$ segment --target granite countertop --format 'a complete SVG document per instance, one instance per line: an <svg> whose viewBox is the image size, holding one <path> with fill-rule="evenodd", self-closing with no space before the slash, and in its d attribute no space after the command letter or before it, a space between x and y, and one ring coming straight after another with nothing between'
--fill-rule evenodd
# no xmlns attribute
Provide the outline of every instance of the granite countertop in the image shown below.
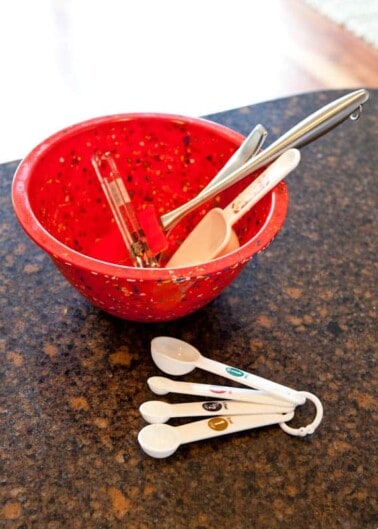
<svg viewBox="0 0 378 529"><path fill-rule="evenodd" d="M303 150L301 168L287 178L291 202L285 227L268 249L251 261L235 282L215 301L191 316L170 323L144 324L118 320L89 305L60 275L47 256L25 236L13 215L9 186L18 163L0 165L0 356L0 527L8 529L119 529L139 529L304 528L375 529L378 525L376 494L376 440L377 436L375 383L377 264L376 227L378 147L378 91L373 90L359 122L347 122ZM143 401L155 398L146 385L147 377L160 374L149 356L150 339L165 334L186 340L211 357L301 390L311 391L321 398L325 411L323 423L313 435L302 439L287 435L276 425L180 447L171 458L156 461L143 453L137 442L137 433L145 424L137 409ZM209 118L246 133L259 121L269 129L271 140L314 110L348 91L328 91L292 97L215 114ZM182 380L226 384L226 380L197 370ZM298 409L298 423L308 421L313 410L306 405ZM169 402L183 402L191 398L167 395Z"/></svg>

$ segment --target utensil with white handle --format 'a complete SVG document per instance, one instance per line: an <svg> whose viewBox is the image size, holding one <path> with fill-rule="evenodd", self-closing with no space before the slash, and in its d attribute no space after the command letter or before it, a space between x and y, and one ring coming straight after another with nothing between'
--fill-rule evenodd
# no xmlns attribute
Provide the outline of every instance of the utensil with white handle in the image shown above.
<svg viewBox="0 0 378 529"><path fill-rule="evenodd" d="M296 404L302 404L307 400L301 393L293 389L239 369L210 359L205 357L195 348L186 342L172 337L160 336L152 339L151 344L151 355L156 365L164 372L173 375L183 375L189 373L196 367L200 368L204 370L230 379L249 387L262 390L269 394Z"/></svg>
<svg viewBox="0 0 378 529"><path fill-rule="evenodd" d="M167 262L166 267L191 266L209 261L234 249L235 243L232 226L283 179L298 166L300 159L300 152L296 149L289 149L282 154L225 208L214 208L209 211L194 228Z"/></svg>
<svg viewBox="0 0 378 529"><path fill-rule="evenodd" d="M258 415L272 413L287 413L295 410L290 403L280 406L265 404L256 404L231 400L227 401L210 401L177 403L168 403L163 401L151 400L143 403L139 408L140 413L145 420L150 423L164 423L173 418L226 415Z"/></svg>
<svg viewBox="0 0 378 529"><path fill-rule="evenodd" d="M180 445L192 442L211 438L255 428L276 424L283 423L292 419L294 415L294 411L284 414L275 413L258 415L249 415L223 416L215 417L192 422L179 426L173 426L166 424L150 424L141 429L138 435L138 441L143 450L149 455L156 458L163 458L168 457L174 453Z"/></svg>
<svg viewBox="0 0 378 529"><path fill-rule="evenodd" d="M156 376L148 378L147 383L149 387L155 394L164 395L171 393L214 398L233 400L258 404L266 404L278 406L286 405L288 401L271 395L259 390L227 386L204 384L173 380L166 377Z"/></svg>

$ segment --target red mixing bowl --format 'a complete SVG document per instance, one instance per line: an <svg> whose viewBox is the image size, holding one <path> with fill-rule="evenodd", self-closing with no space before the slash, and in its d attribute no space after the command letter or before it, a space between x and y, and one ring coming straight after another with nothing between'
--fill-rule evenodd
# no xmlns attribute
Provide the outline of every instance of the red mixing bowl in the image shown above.
<svg viewBox="0 0 378 529"><path fill-rule="evenodd" d="M194 312L218 296L237 276L249 260L271 242L284 223L288 205L287 186L282 182L234 226L240 241L240 248L226 255L199 265L179 268L136 268L127 262L127 252L91 163L91 157L96 150L111 151L115 157L135 208L141 208L147 203L153 205L158 215L168 212L196 195L218 171L244 139L242 135L226 127L204 119L172 115L137 113L101 117L73 125L49 137L28 154L16 171L12 188L12 198L16 215L23 228L33 241L46 251L65 278L86 298L96 306L115 316L129 320L151 322L172 320ZM214 206L224 207L253 179L253 175L229 188L183 219L169 234L169 250L173 251L207 211Z"/></svg>

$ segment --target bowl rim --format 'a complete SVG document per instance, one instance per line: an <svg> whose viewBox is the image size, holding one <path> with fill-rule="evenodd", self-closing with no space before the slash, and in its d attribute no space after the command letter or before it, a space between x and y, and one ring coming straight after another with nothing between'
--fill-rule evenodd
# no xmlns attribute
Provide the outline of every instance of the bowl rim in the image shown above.
<svg viewBox="0 0 378 529"><path fill-rule="evenodd" d="M185 123L191 123L212 131L234 142L236 147L244 140L245 136L239 132L224 125L202 117L192 117L176 114L149 112L135 112L105 115L78 122L62 129L49 136L32 149L21 161L14 174L11 191L12 204L17 218L26 234L43 250L54 260L60 261L69 266L76 267L96 275L107 275L135 281L157 280L161 281L195 277L219 273L226 268L231 268L241 265L249 260L257 253L269 245L280 230L286 217L288 206L288 191L285 182L281 182L271 193L271 206L267 217L264 223L253 237L234 251L212 260L196 265L166 268L141 268L116 264L91 257L71 248L60 241L45 229L33 212L28 196L28 188L30 181L30 175L42 156L52 149L56 143L62 138L72 137L89 129L113 122L129 121L137 119L163 119Z"/></svg>

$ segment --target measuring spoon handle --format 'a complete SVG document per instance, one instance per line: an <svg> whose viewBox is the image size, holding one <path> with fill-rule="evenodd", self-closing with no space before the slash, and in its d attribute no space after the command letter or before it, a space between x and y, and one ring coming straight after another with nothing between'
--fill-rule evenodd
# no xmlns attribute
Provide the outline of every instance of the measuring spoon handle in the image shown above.
<svg viewBox="0 0 378 529"><path fill-rule="evenodd" d="M151 390L160 395L171 392L172 393L214 398L235 400L260 404L268 404L278 406L285 405L287 401L258 390L227 386L203 384L172 380L166 377L150 377L147 382Z"/></svg>
<svg viewBox="0 0 378 529"><path fill-rule="evenodd" d="M241 218L258 202L282 180L292 171L298 166L300 159L300 151L296 149L289 149L282 154L261 174L228 205L223 210L225 217L231 225L235 224Z"/></svg>
<svg viewBox="0 0 378 529"><path fill-rule="evenodd" d="M192 402L171 404L169 409L171 418L202 416L235 415L243 415L277 413L285 413L293 411L293 406L291 403L283 404L281 406L266 404L260 404L229 400L231 401L214 401Z"/></svg>
<svg viewBox="0 0 378 529"><path fill-rule="evenodd" d="M187 424L175 427L177 435L181 444L183 444L233 433L241 431L270 425L283 423L291 420L294 416L294 412L290 412L284 414L274 413L258 415L247 415L225 416L214 417L210 419L205 419L188 423Z"/></svg>
<svg viewBox="0 0 378 529"><path fill-rule="evenodd" d="M196 366L207 371L224 377L237 382L246 386L264 391L274 396L296 404L303 404L307 399L299 392L293 389L253 374L248 373L242 370L213 360L200 355L199 359L196 363Z"/></svg>

